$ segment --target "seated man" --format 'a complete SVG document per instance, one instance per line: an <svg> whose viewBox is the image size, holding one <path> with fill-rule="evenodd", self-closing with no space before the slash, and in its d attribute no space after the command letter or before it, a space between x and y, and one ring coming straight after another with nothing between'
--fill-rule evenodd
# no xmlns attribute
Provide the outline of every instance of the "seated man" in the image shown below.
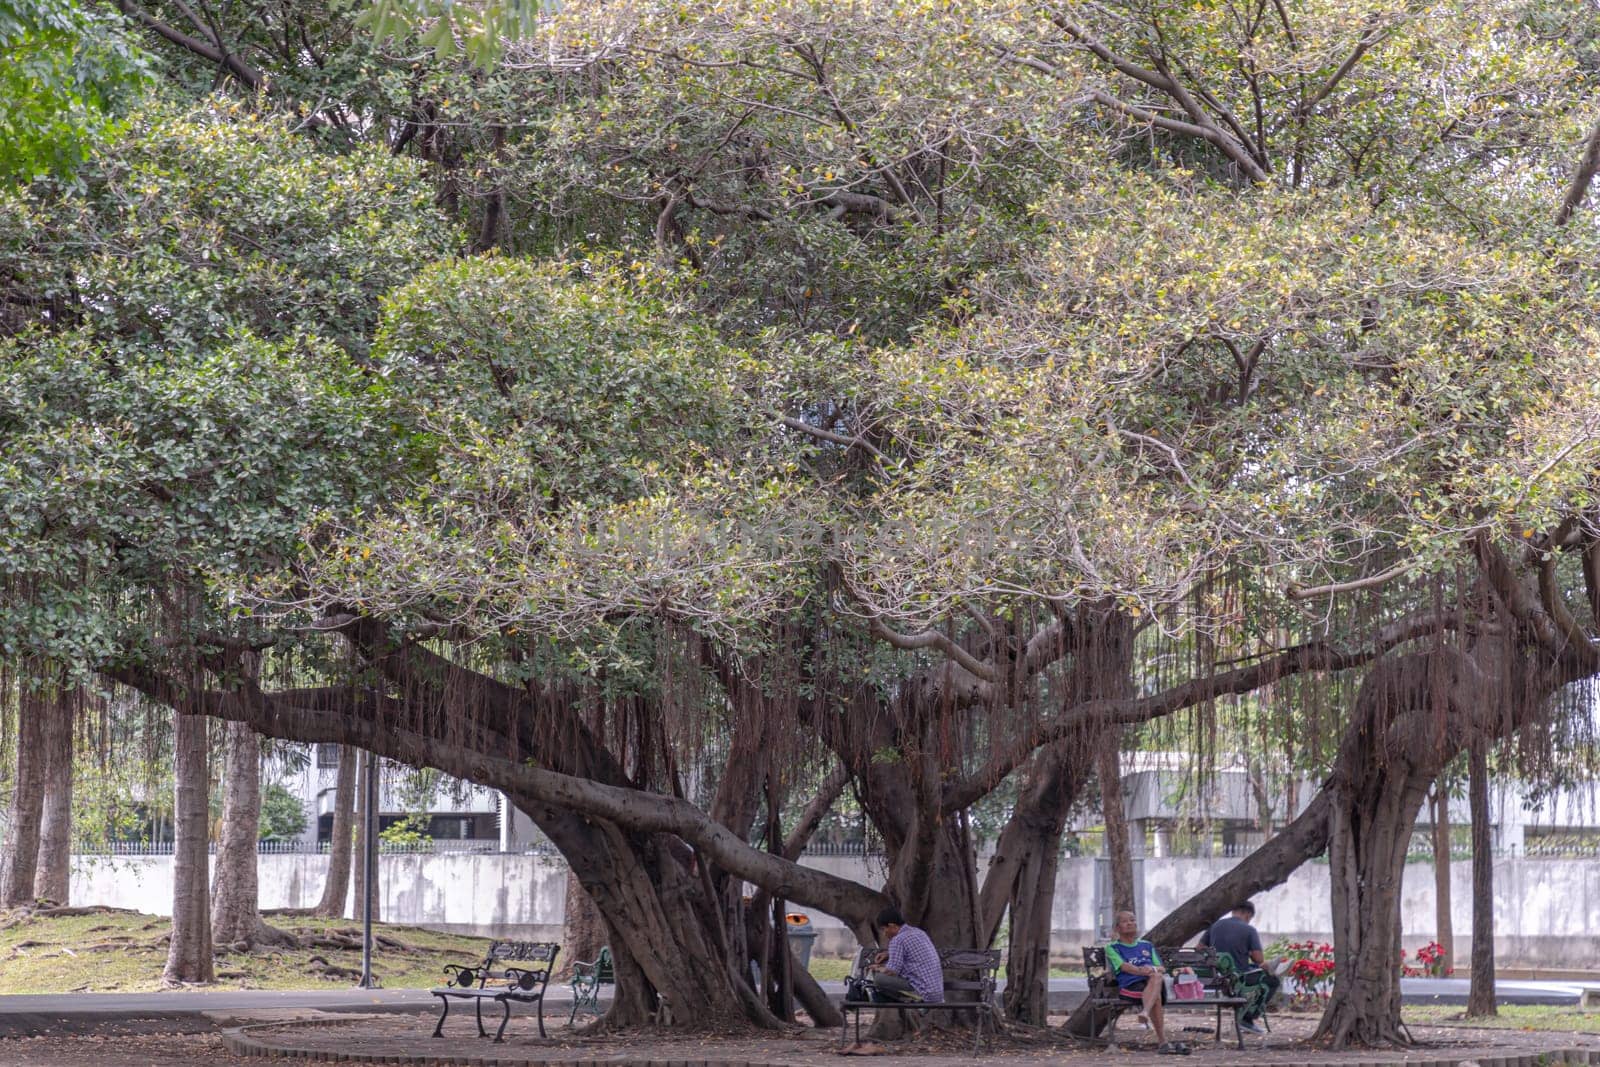
<svg viewBox="0 0 1600 1067"><path fill-rule="evenodd" d="M1139 939L1136 916L1130 911L1118 911L1115 917L1116 940L1106 945L1105 952L1108 968L1116 975L1119 995L1140 1002L1139 1020L1154 1027L1158 1043L1157 1052L1163 1054L1189 1054L1189 1049L1184 1044L1167 1042L1164 1028L1165 970L1151 942Z"/></svg>
<svg viewBox="0 0 1600 1067"><path fill-rule="evenodd" d="M921 929L907 924L898 908L890 907L883 910L876 919L887 944L887 951L879 954L878 959L869 969L872 999L882 1002L903 1001L918 1001L928 1003L943 1003L944 978L939 954L928 935Z"/></svg>
<svg viewBox="0 0 1600 1067"><path fill-rule="evenodd" d="M1264 955L1259 934L1251 923L1256 909L1250 901L1242 901L1234 906L1229 915L1218 920L1201 936L1199 944L1213 948L1232 957L1236 969L1246 986L1256 987L1256 996L1240 1019L1240 1028L1253 1033L1263 1033L1256 1021L1264 1012L1265 1007L1281 986L1281 979L1264 968Z"/></svg>

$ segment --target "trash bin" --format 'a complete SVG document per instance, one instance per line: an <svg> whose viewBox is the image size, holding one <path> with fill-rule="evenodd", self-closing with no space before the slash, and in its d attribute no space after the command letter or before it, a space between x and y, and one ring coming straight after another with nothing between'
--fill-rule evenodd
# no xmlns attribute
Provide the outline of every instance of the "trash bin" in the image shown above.
<svg viewBox="0 0 1600 1067"><path fill-rule="evenodd" d="M787 913L786 918L787 932L790 948L797 966L803 970L808 970L813 944L817 936L808 916L802 913Z"/></svg>

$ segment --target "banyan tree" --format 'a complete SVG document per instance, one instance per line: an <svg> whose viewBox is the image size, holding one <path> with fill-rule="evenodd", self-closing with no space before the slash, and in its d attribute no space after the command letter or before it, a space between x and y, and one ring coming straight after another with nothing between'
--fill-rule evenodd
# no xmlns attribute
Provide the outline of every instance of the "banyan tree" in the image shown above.
<svg viewBox="0 0 1600 1067"><path fill-rule="evenodd" d="M299 69L247 18L232 74L266 115L223 100L188 111L152 103L71 187L10 190L0 246L6 336L0 354L2 655L131 689L180 716L221 718L273 737L348 745L502 789L561 850L604 923L620 980L607 1025L778 1023L777 973L819 1023L833 1016L814 983L773 955L772 901L793 901L839 916L863 938L888 899L945 944L990 945L1009 922L1007 1011L1042 1024L1058 840L1093 782L1110 796L1126 736L1169 729L1203 752L1220 719L1249 704L1326 784L1285 831L1162 925L1158 937L1191 934L1231 892L1258 890L1329 849L1342 975L1322 1030L1334 1044L1397 1041L1398 869L1424 790L1463 745L1516 740L1532 770L1576 683L1596 673L1595 303L1582 271L1597 250L1578 210L1593 176L1577 49L1499 0L1400 8L1320 5L1243 19L1069 5L1043 19L1007 3L840 12L790 0L755 0L663 15L647 4L566 5L485 71L446 58L405 70L406 100ZM888 854L884 884L860 885L799 864L807 833L846 792ZM978 878L971 810L1007 794L988 873Z"/></svg>

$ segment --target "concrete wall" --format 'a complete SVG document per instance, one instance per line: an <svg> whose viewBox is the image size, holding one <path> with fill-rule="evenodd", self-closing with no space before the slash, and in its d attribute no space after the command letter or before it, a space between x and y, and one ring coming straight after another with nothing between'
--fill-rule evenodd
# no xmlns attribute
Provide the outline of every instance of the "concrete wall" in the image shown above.
<svg viewBox="0 0 1600 1067"><path fill-rule="evenodd" d="M560 938L566 867L557 856L513 853L391 854L381 858L380 888L385 921L478 934ZM1509 858L1496 861L1496 952L1505 966L1600 967L1600 859ZM76 857L71 903L112 905L157 914L171 913L171 856ZM1326 863L1310 863L1295 872L1283 886L1255 898L1262 937L1331 940L1329 876ZM1094 858L1065 858L1061 863L1053 912L1052 951L1062 959L1079 958L1079 947L1100 938ZM1148 927L1237 861L1225 859L1140 859L1142 891L1141 926ZM319 900L327 857L320 854L269 854L258 857L262 908L308 908ZM1402 889L1402 926L1407 949L1413 950L1434 937L1434 884L1431 864L1408 865ZM1470 863L1458 860L1451 871L1457 957L1464 959L1470 944ZM886 875L881 857L809 857L806 864L870 884L882 884ZM817 954L847 954L855 940L838 920L813 912Z"/></svg>

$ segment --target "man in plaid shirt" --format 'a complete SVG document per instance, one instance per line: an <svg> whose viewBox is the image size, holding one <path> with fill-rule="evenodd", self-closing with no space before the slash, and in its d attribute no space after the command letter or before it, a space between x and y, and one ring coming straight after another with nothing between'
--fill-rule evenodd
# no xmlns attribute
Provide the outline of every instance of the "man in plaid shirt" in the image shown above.
<svg viewBox="0 0 1600 1067"><path fill-rule="evenodd" d="M879 962L871 968L874 999L885 1001L919 1001L929 1003L943 1003L943 974L938 952L928 935L919 928L908 925L898 908L889 907L880 913L876 921L888 943L887 953L879 954Z"/></svg>

